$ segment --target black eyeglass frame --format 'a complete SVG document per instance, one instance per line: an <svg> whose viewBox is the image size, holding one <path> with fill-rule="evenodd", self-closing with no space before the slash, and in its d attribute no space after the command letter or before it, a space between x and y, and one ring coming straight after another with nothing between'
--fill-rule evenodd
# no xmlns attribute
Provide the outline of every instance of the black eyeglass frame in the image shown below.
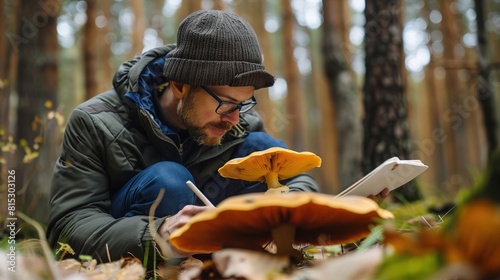
<svg viewBox="0 0 500 280"><path fill-rule="evenodd" d="M257 101L253 95L251 99L251 100L247 102L242 102L238 104L236 103L221 100L216 94L207 87L203 85L199 86L218 102L219 102L219 104L215 110L216 113L220 115L226 115L238 110L242 113L248 112L250 110L257 104ZM225 111L224 112L224 107L230 108ZM220 111L222 107L223 112L220 112Z"/></svg>

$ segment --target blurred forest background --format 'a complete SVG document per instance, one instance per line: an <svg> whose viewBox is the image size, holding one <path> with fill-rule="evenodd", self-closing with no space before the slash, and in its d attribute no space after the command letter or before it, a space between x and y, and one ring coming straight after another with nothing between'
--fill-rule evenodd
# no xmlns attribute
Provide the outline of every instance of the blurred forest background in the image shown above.
<svg viewBox="0 0 500 280"><path fill-rule="evenodd" d="M176 41L176 27L187 14L200 9L221 9L238 13L254 27L262 48L266 69L278 77L273 87L255 92L259 102L256 108L263 117L269 133L284 140L293 150L314 152L323 158L322 168L311 171L326 193L336 194L390 157L422 160L430 168L416 180L398 191L408 200L436 198L441 201L452 201L460 189L471 186L485 166L489 155L498 146L500 103L500 0L288 0L147 0L99 0L76 1L54 0L0 0L1 17L0 22L0 91L1 199L6 198L8 170L15 170L17 209L45 224L48 217L48 201L52 168L57 158L65 122L72 109L81 102L111 87L112 77L119 64L151 48ZM7 207L1 206L1 220L5 217Z"/></svg>

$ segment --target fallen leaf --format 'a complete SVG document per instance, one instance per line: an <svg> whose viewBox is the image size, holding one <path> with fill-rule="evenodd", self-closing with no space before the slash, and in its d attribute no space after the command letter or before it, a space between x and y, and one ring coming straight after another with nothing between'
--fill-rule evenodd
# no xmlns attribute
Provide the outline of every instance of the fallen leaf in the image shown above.
<svg viewBox="0 0 500 280"><path fill-rule="evenodd" d="M240 249L223 249L212 254L212 258L219 273L224 277L242 277L248 280L267 280L272 275L279 274L291 266L291 262L289 256L280 255L276 255L264 252Z"/></svg>
<svg viewBox="0 0 500 280"><path fill-rule="evenodd" d="M317 280L332 279L332 275L335 279L350 280L355 280L372 279L382 261L384 256L384 252L382 247L378 246L363 251L359 251L345 254L322 261L317 263L311 267L298 270L289 277L276 278L273 280L283 280L288 279L292 280L297 279Z"/></svg>

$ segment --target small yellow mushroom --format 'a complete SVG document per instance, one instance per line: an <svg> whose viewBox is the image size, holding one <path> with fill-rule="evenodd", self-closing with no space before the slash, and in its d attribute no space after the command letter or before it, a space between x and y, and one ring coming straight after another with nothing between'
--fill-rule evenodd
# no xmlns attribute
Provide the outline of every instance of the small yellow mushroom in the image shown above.
<svg viewBox="0 0 500 280"><path fill-rule="evenodd" d="M316 167L321 167L321 158L313 153L309 152L298 152L288 149L278 147L274 147L262 151L254 152L245 157L232 159L218 170L221 176L228 178L237 179L248 181L253 181L266 182L268 189L268 193L281 193L288 192L288 187L281 184L278 180L284 180Z"/></svg>

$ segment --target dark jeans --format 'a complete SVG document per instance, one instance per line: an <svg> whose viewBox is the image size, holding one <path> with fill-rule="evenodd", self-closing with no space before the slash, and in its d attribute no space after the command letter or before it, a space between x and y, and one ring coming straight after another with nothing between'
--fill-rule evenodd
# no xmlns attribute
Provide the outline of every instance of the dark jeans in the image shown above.
<svg viewBox="0 0 500 280"><path fill-rule="evenodd" d="M189 180L195 183L193 177L185 167L177 163L165 161L154 164L145 169L136 175L121 188L111 199L111 213L115 218L122 217L128 217L138 215L149 215L149 211L151 206L156 199L161 189L165 190L163 197L155 212L154 216L159 217L174 215L186 205L196 203L196 196L185 183Z"/></svg>

